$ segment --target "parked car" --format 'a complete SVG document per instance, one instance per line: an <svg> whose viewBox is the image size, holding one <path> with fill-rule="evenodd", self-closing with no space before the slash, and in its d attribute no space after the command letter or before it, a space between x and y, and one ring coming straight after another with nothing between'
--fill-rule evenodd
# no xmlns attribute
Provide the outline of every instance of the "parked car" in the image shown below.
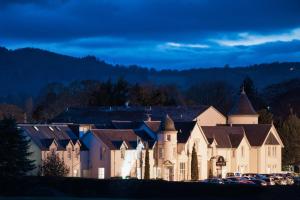
<svg viewBox="0 0 300 200"><path fill-rule="evenodd" d="M274 178L268 177L262 179L260 180L264 180L267 184L269 186L274 186L275 184L274 180L272 179Z"/></svg>
<svg viewBox="0 0 300 200"><path fill-rule="evenodd" d="M254 173L246 173L241 176L243 177L248 177L249 178L250 177L254 177L255 179L258 174Z"/></svg>
<svg viewBox="0 0 300 200"><path fill-rule="evenodd" d="M286 179L283 178L283 177L279 175L276 175L272 176L272 177L275 183L275 185L287 185L287 183Z"/></svg>
<svg viewBox="0 0 300 200"><path fill-rule="evenodd" d="M267 182L263 180L254 178L252 177L250 177L249 180L257 185L262 186L267 186Z"/></svg>
<svg viewBox="0 0 300 200"><path fill-rule="evenodd" d="M230 179L225 178L223 179L222 179L225 185L226 184L239 184L239 182L238 181L234 181Z"/></svg>
<svg viewBox="0 0 300 200"><path fill-rule="evenodd" d="M300 177L299 176L295 176L294 178L293 176L294 185L299 186L300 186Z"/></svg>
<svg viewBox="0 0 300 200"><path fill-rule="evenodd" d="M228 172L230 173L226 173L226 178L229 177L242 177L242 174L238 172Z"/></svg>
<svg viewBox="0 0 300 200"><path fill-rule="evenodd" d="M210 179L206 179L202 182L204 183L213 184L224 184L224 181L220 178L208 178Z"/></svg>
<svg viewBox="0 0 300 200"><path fill-rule="evenodd" d="M226 178L229 179L229 180L237 182L241 184L253 184L255 183L251 181L246 178L242 177L230 177Z"/></svg>

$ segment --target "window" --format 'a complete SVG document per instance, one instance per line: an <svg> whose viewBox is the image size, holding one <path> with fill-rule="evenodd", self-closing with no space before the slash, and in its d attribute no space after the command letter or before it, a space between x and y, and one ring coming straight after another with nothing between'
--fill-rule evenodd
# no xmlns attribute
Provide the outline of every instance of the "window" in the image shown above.
<svg viewBox="0 0 300 200"><path fill-rule="evenodd" d="M75 156L78 161L79 157L80 153L79 148L75 148Z"/></svg>
<svg viewBox="0 0 300 200"><path fill-rule="evenodd" d="M71 148L68 148L67 151L68 155L68 159L71 159L71 156L72 152Z"/></svg>
<svg viewBox="0 0 300 200"><path fill-rule="evenodd" d="M163 157L163 148L159 148L159 158L162 159Z"/></svg>
<svg viewBox="0 0 300 200"><path fill-rule="evenodd" d="M51 148L50 150L51 154L55 154L56 153L56 149L55 148Z"/></svg>
<svg viewBox="0 0 300 200"><path fill-rule="evenodd" d="M124 159L125 157L125 148L122 148L121 151L121 158Z"/></svg>
<svg viewBox="0 0 300 200"><path fill-rule="evenodd" d="M271 148L272 147L268 146L268 151L267 149L268 153L269 158L271 155Z"/></svg>
<svg viewBox="0 0 300 200"><path fill-rule="evenodd" d="M161 178L161 169L159 168L157 168L157 178Z"/></svg>
<svg viewBox="0 0 300 200"><path fill-rule="evenodd" d="M175 146L173 149L173 158L175 159L177 155L177 151Z"/></svg>
<svg viewBox="0 0 300 200"><path fill-rule="evenodd" d="M232 156L234 159L235 155L235 150L233 150L232 152Z"/></svg>
<svg viewBox="0 0 300 200"><path fill-rule="evenodd" d="M104 147L100 147L99 155L99 159L102 160L104 159L105 148Z"/></svg>
<svg viewBox="0 0 300 200"><path fill-rule="evenodd" d="M171 141L171 135L167 135L167 141Z"/></svg>
<svg viewBox="0 0 300 200"><path fill-rule="evenodd" d="M273 157L276 157L276 146L274 146L273 149Z"/></svg>
<svg viewBox="0 0 300 200"><path fill-rule="evenodd" d="M105 169L103 168L98 168L98 178L100 179L104 179L105 177Z"/></svg>
<svg viewBox="0 0 300 200"><path fill-rule="evenodd" d="M185 163L184 162L180 162L180 180L185 180Z"/></svg>
<svg viewBox="0 0 300 200"><path fill-rule="evenodd" d="M242 146L241 149L241 156L244 157L244 146Z"/></svg>

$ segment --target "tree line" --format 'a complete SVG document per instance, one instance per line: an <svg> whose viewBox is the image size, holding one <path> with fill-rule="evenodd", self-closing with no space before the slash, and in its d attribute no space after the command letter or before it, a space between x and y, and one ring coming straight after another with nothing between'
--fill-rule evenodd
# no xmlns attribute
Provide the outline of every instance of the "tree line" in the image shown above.
<svg viewBox="0 0 300 200"><path fill-rule="evenodd" d="M225 115L229 112L233 105L235 100L239 94L242 86L246 92L256 111L260 114L259 119L259 123L274 123L277 128L285 146L283 153L283 163L286 165L293 165L300 162L300 139L299 120L298 116L300 112L300 79L289 80L278 84L274 84L267 87L262 90L258 90L250 77L246 77L237 90L226 82L218 81L207 82L189 87L185 89L179 88L174 85L132 84L120 77L117 81L108 80L106 81L95 81L91 80L79 81L75 81L69 84L55 83L49 84L41 90L40 94L35 98L28 98L22 107L9 104L0 104L0 118L9 117L16 118L18 122L47 122L65 110L69 107L84 106L123 106L126 102L130 105L140 105L144 106L155 105L167 106L172 105L197 105L201 104L208 105L213 105Z"/></svg>

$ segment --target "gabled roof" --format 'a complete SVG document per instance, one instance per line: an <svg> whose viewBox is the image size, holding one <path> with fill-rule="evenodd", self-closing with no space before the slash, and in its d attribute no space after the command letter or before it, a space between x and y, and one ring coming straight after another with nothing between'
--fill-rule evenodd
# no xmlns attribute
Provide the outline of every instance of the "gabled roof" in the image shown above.
<svg viewBox="0 0 300 200"><path fill-rule="evenodd" d="M238 125L236 126L240 126L244 128L247 138L248 139L251 146L262 146L266 138L272 127L272 124L248 124L244 125Z"/></svg>
<svg viewBox="0 0 300 200"><path fill-rule="evenodd" d="M244 90L243 90L240 95L232 110L230 111L229 115L257 115L257 114L253 107Z"/></svg>
<svg viewBox="0 0 300 200"><path fill-rule="evenodd" d="M242 140L245 134L243 128L241 127L221 126L201 126L202 130L203 130L204 134L209 142L212 142L214 138L215 142L216 141L218 149L219 148L237 148L240 143Z"/></svg>
<svg viewBox="0 0 300 200"><path fill-rule="evenodd" d="M55 124L57 125L37 124L20 124L17 126L27 133L27 134L32 140L34 142L43 150L48 150L53 141L55 140L58 146L58 150L65 150L68 143L70 142L74 145L78 139L78 138L72 130L72 129L67 126L69 125L61 125Z"/></svg>
<svg viewBox="0 0 300 200"><path fill-rule="evenodd" d="M121 144L124 142L126 143L129 149L135 149L137 145L133 145L138 143L138 137L132 129L92 129L91 132L97 137L105 144L111 149L114 150L120 149Z"/></svg>
<svg viewBox="0 0 300 200"><path fill-rule="evenodd" d="M270 133L265 142L266 145L280 145L280 144L273 134L274 133Z"/></svg>
<svg viewBox="0 0 300 200"><path fill-rule="evenodd" d="M189 137L190 137L191 133L195 126L197 122L196 121L192 121L190 122L175 122L175 127L178 132L177 133L177 142L180 143L185 143L187 142Z"/></svg>

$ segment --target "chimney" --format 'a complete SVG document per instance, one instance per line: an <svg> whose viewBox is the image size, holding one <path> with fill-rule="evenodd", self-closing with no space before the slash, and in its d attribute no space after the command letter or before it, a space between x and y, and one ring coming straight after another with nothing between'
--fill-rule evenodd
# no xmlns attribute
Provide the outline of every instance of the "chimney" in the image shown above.
<svg viewBox="0 0 300 200"><path fill-rule="evenodd" d="M25 111L24 114L24 123L27 123L27 115Z"/></svg>
<svg viewBox="0 0 300 200"><path fill-rule="evenodd" d="M147 121L151 121L151 114L147 114Z"/></svg>

